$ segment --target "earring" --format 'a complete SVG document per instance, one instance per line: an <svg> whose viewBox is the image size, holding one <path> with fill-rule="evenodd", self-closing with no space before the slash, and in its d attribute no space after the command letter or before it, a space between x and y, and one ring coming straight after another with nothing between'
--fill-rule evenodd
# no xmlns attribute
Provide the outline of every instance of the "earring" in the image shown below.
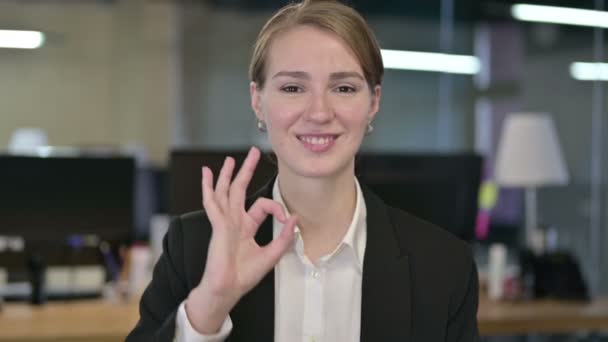
<svg viewBox="0 0 608 342"><path fill-rule="evenodd" d="M373 132L374 128L372 124L370 123L372 122L368 123L365 135L369 135Z"/></svg>
<svg viewBox="0 0 608 342"><path fill-rule="evenodd" d="M266 125L264 121L258 119L257 122L257 129L261 132L266 132L267 130L267 129Z"/></svg>

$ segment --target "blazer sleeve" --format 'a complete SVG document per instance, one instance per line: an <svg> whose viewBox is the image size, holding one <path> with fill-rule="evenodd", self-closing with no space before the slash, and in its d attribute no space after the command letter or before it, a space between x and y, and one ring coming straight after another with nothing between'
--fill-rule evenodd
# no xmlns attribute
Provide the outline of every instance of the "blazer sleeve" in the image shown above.
<svg viewBox="0 0 608 342"><path fill-rule="evenodd" d="M459 297L461 298L457 303L456 309L452 313L448 321L446 339L447 342L475 342L480 341L477 323L477 313L479 296L478 291L479 286L477 269L474 261L471 260L468 274L469 274L465 289Z"/></svg>
<svg viewBox="0 0 608 342"><path fill-rule="evenodd" d="M163 241L163 252L154 268L152 280L145 290L141 299L139 307L140 319L135 327L126 338L126 342L151 341L157 342L164 341L173 341L176 327L176 315L180 304L187 296L189 292L186 285L185 276L183 246L183 232L181 219L178 217L173 219Z"/></svg>

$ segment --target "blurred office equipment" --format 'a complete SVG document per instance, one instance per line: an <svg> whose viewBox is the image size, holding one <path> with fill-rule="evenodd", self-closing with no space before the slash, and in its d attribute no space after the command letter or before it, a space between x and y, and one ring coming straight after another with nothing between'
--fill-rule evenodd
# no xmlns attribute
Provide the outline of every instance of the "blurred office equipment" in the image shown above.
<svg viewBox="0 0 608 342"><path fill-rule="evenodd" d="M498 148L495 170L497 182L501 185L507 187L525 187L525 211L526 215L525 226L526 246L537 253L542 253L543 245L542 233L538 232L536 193L536 189L541 186L554 185L565 185L568 181L568 173L563 158L552 118L549 114L539 113L515 113L509 115L505 120Z"/></svg>
<svg viewBox="0 0 608 342"><path fill-rule="evenodd" d="M141 163L136 166L135 175L135 182L134 186L135 190L134 197L135 204L134 211L134 241L148 241L152 239L152 232L155 216L168 213L168 188L167 169L155 166Z"/></svg>
<svg viewBox="0 0 608 342"><path fill-rule="evenodd" d="M150 220L149 239L149 243L151 255L151 263L155 265L162 254L163 246L163 239L167 232L170 225L170 216L167 214L157 214L152 216Z"/></svg>
<svg viewBox="0 0 608 342"><path fill-rule="evenodd" d="M507 263L507 248L502 244L496 243L491 245L489 249L488 268L488 297L492 300L498 300L504 297L504 288L505 274Z"/></svg>
<svg viewBox="0 0 608 342"><path fill-rule="evenodd" d="M132 239L134 230L134 187L135 167L134 158L117 156L99 157L44 157L0 155L0 235L20 237L24 243L24 250L9 257L0 258L2 266L8 269L9 284L24 280L25 263L30 261L30 270L40 269L44 264L47 269L45 276L45 288L49 297L93 296L99 294L101 285L105 283L107 264L110 278L117 272L110 259L114 256L100 252L100 246L104 242L114 249ZM32 290L28 287L10 287L6 297L27 297Z"/></svg>
<svg viewBox="0 0 608 342"><path fill-rule="evenodd" d="M128 291L129 295L134 298L139 298L151 280L151 276L152 274L150 269L151 263L151 254L150 249L147 245L139 244L135 244L130 248L129 255L129 268Z"/></svg>
<svg viewBox="0 0 608 342"><path fill-rule="evenodd" d="M588 287L584 279L578 262L574 256L569 252L565 251L557 251L545 253L537 255L528 251L520 254L520 264L523 279L530 278L532 283L527 285L531 288L523 290L530 292L526 296L533 298L547 298L554 299L586 301L590 299Z"/></svg>
<svg viewBox="0 0 608 342"><path fill-rule="evenodd" d="M72 234L92 234L109 241L121 241L131 237L133 221L134 162L132 158L124 157L109 157L105 158L87 157L68 158L58 157L45 158L18 156L0 156L0 179L3 196L0 197L0 229L3 234L21 235L28 241L52 241L63 240Z"/></svg>
<svg viewBox="0 0 608 342"><path fill-rule="evenodd" d="M367 185L385 201L390 205L399 208L448 230L455 235L470 242L474 237L475 223L478 209L478 195L481 177L482 165L482 159L479 155L471 153L437 154L373 154L369 153L360 155L356 162L356 173L362 183Z"/></svg>
<svg viewBox="0 0 608 342"><path fill-rule="evenodd" d="M473 154L369 154L358 155L356 162L356 172L362 183L367 185L389 204L409 212L444 228L467 241L473 239L482 161L480 156ZM238 168L246 155L247 151L219 151L189 150L187 151L172 151L169 169L170 187L170 214L175 215L202 209L200 184L202 165L208 166L217 175L227 155L235 157ZM267 156L262 156L249 188L250 194L268 182L276 173L276 167Z"/></svg>
<svg viewBox="0 0 608 342"><path fill-rule="evenodd" d="M36 154L39 148L48 145L48 138L43 129L31 127L23 127L25 128L20 128L14 131L9 142L8 148L8 152L12 154Z"/></svg>
<svg viewBox="0 0 608 342"><path fill-rule="evenodd" d="M202 166L208 166L213 172L215 182L226 157L230 156L234 158L236 162L234 176L238 171L247 154L248 150L227 150L223 151L217 150L212 151L208 150L196 150L176 150L171 152L169 171L169 213L172 215L179 215L188 212L202 209L201 172ZM270 180L276 173L276 166L271 160L272 157L263 153L257 165L256 170L248 188L248 195L253 194Z"/></svg>

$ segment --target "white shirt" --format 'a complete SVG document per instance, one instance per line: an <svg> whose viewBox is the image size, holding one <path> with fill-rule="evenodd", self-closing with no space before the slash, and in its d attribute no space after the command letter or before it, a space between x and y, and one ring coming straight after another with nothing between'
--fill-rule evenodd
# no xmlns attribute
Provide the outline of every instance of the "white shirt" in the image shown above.
<svg viewBox="0 0 608 342"><path fill-rule="evenodd" d="M359 183L355 178L356 190L356 205L354 214L349 227L342 241L333 252L322 257L314 264L304 255L304 243L297 227L293 246L288 250L275 267L275 318L274 331L275 341L329 342L333 341L354 342L360 340L361 296L363 261L367 236L366 217L366 208ZM232 323L230 316L225 320L219 332L213 335L203 335L194 330L187 317L183 301L178 310L176 321L176 342L215 342L222 341L231 333ZM273 187L273 199L283 205L287 211L281 195L277 178ZM274 219L273 224L273 236L277 237L284 225Z"/></svg>

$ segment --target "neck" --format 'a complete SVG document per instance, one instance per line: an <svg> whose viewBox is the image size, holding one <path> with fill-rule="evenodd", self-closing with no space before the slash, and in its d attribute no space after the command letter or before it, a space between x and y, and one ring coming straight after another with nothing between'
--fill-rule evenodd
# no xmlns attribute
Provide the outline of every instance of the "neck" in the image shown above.
<svg viewBox="0 0 608 342"><path fill-rule="evenodd" d="M335 176L324 178L305 178L289 172L279 172L278 178L281 195L290 213L297 215L298 225L305 243L307 254L322 254L331 251L343 238L352 220L356 204L356 190L353 165L343 172Z"/></svg>

